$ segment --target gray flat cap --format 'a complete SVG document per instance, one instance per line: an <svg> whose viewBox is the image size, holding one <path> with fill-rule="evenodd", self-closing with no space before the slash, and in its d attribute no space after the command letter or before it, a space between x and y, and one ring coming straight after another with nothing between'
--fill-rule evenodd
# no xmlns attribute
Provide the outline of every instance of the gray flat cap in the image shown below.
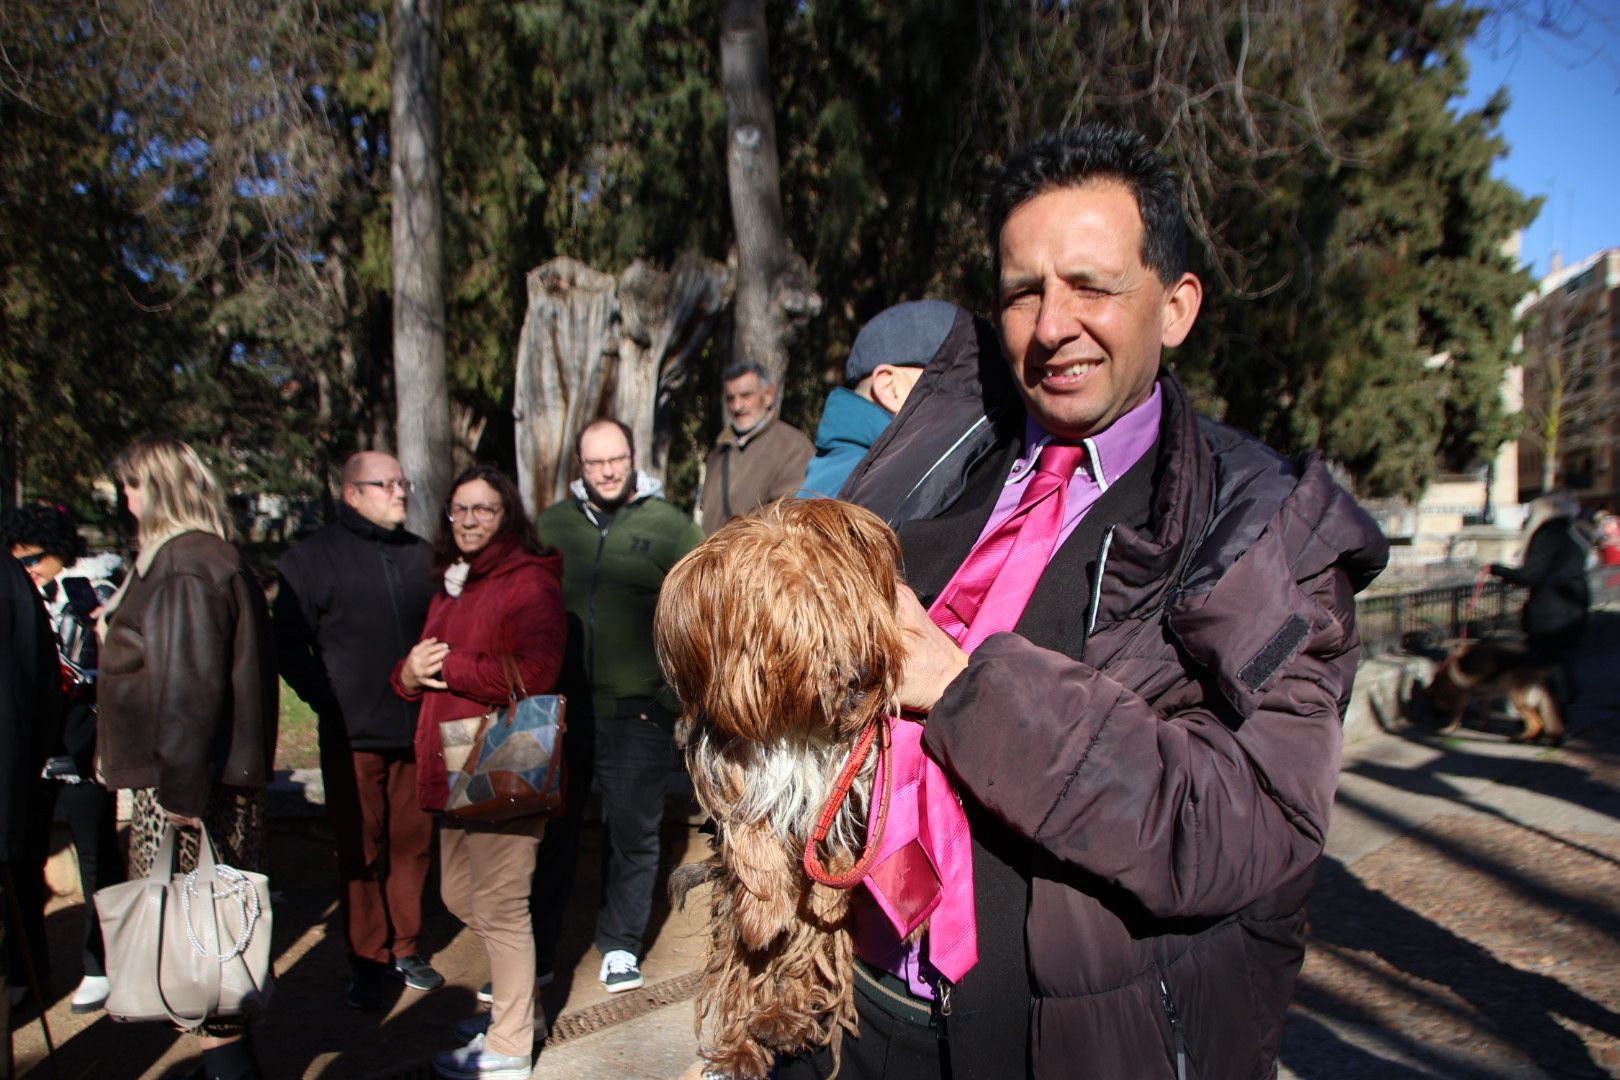
<svg viewBox="0 0 1620 1080"><path fill-rule="evenodd" d="M852 386L873 372L879 364L923 367L937 352L962 309L948 302L936 300L923 300L900 303L885 310L870 320L860 331L847 358L845 369L845 384Z"/></svg>

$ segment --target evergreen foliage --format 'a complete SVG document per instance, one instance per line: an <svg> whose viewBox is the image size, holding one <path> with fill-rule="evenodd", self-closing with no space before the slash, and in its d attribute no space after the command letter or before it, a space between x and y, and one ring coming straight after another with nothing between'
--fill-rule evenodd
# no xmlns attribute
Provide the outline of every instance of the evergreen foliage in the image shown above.
<svg viewBox="0 0 1620 1080"><path fill-rule="evenodd" d="M893 302L936 295L985 312L992 292L978 205L992 170L1014 146L1052 127L1094 117L1138 126L1171 158L1182 177L1207 304L1193 337L1172 359L1205 408L1285 449L1322 448L1366 494L1415 494L1436 469L1477 466L1509 432L1499 401L1516 300L1530 285L1500 247L1538 206L1490 176L1505 99L1458 115L1465 47L1481 13L1459 2L1149 0L1142 4L941 5L920 0L767 0L785 225L827 305L797 346L785 396L787 418L809 428L859 326ZM0 312L0 470L19 469L24 494L77 494L115 448L137 430L170 429L206 447L241 490L322 491L349 450L390 444L391 416L387 0L223 0L194 8L145 0L70 0L52 5L6 4L0 22L12 67L0 75ZM688 248L723 259L731 245L714 0L446 2L443 95L448 381L462 415L490 419L481 456L510 456L511 371L530 269L561 253L615 274L637 257L665 267ZM698 453L712 432L713 365L690 383L676 452Z"/></svg>

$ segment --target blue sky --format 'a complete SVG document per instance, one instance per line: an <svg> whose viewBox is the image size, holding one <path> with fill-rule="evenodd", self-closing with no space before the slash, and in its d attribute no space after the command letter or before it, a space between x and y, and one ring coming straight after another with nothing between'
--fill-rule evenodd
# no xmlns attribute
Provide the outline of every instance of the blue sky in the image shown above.
<svg viewBox="0 0 1620 1080"><path fill-rule="evenodd" d="M1551 34L1506 19L1499 25L1488 23L1468 51L1470 81L1463 107L1476 108L1499 86L1507 85L1512 99L1500 131L1512 149L1507 159L1498 162L1496 173L1527 194L1546 196L1541 214L1524 234L1523 253L1538 277L1546 272L1552 250L1561 251L1565 265L1605 247L1620 247L1620 13L1572 18L1568 37ZM1589 12L1605 10L1611 0L1585 4Z"/></svg>

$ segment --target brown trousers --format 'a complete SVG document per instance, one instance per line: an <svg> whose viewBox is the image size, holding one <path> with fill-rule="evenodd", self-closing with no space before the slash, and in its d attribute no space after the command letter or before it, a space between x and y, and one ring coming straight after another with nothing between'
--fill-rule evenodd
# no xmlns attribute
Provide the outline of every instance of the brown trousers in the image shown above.
<svg viewBox="0 0 1620 1080"><path fill-rule="evenodd" d="M416 954L422 922L422 897L430 864L433 818L416 803L414 754L410 748L371 751L334 748L322 754L327 813L336 836L348 945L353 958L387 965L394 957Z"/></svg>
<svg viewBox="0 0 1620 1080"><path fill-rule="evenodd" d="M545 823L544 818L525 818L499 825L464 824L446 818L440 833L441 889L446 907L479 935L489 960L493 1002L486 1044L493 1053L527 1057L533 1051L535 998L535 944L528 904L537 851Z"/></svg>

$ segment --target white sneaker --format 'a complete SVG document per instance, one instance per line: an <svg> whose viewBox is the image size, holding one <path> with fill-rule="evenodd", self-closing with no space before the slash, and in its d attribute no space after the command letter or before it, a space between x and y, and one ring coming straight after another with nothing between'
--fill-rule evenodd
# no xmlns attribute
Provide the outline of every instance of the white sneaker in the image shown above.
<svg viewBox="0 0 1620 1080"><path fill-rule="evenodd" d="M440 1076L455 1080L529 1080L532 1073L532 1059L529 1055L519 1056L500 1055L484 1049L484 1034L478 1034L464 1047L436 1055L433 1060L434 1071Z"/></svg>
<svg viewBox="0 0 1620 1080"><path fill-rule="evenodd" d="M635 955L625 950L610 950L604 956L599 975L599 979L610 994L640 988L643 984L643 979Z"/></svg>
<svg viewBox="0 0 1620 1080"><path fill-rule="evenodd" d="M70 1004L71 1012L76 1014L93 1012L102 1009L110 993L109 979L105 976L95 976L85 975L73 995Z"/></svg>

